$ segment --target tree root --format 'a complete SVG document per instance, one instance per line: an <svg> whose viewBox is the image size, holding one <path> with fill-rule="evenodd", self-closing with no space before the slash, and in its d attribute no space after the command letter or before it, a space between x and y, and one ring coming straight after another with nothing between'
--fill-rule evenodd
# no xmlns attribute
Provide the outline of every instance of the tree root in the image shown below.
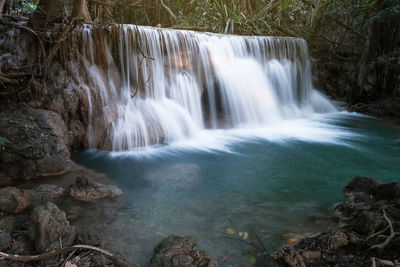
<svg viewBox="0 0 400 267"><path fill-rule="evenodd" d="M370 247L371 251L373 249L383 249L393 240L395 236L400 234L394 231L393 225L389 218L388 217L386 212L383 208L383 216L388 223L388 227L378 232L371 235L368 238L379 235L387 230L387 228L391 229L390 230L390 235L386 237L385 241L383 243L374 245Z"/></svg>
<svg viewBox="0 0 400 267"><path fill-rule="evenodd" d="M380 265L387 266L394 266L394 265L392 261L384 260L374 257L371 257L371 267L377 267L377 263L379 264L378 266L382 266Z"/></svg>
<svg viewBox="0 0 400 267"><path fill-rule="evenodd" d="M114 261L117 266L126 267L133 267L133 264L128 263L109 252L100 248L92 246L86 245L76 245L67 247L54 250L41 254L28 256L22 255L16 255L8 254L0 251L0 259L5 259L14 261L25 262L36 261L49 258L53 256L61 254L67 252L79 250L79 249L84 250L89 250L98 252L104 255Z"/></svg>

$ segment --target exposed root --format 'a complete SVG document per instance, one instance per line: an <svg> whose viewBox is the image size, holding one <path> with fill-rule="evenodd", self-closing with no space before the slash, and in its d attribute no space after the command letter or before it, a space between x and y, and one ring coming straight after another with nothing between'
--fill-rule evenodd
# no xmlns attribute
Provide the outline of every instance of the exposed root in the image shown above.
<svg viewBox="0 0 400 267"><path fill-rule="evenodd" d="M378 236L382 234L387 231L390 227L389 224L388 226L381 230L375 233L368 236L367 239L367 240L373 237Z"/></svg>
<svg viewBox="0 0 400 267"><path fill-rule="evenodd" d="M371 257L371 267L377 267L377 262L379 265L380 266L394 266L393 262L392 261L384 260L374 257Z"/></svg>
<svg viewBox="0 0 400 267"><path fill-rule="evenodd" d="M54 250L41 254L28 256L22 255L16 255L8 254L0 251L0 259L4 259L21 262L28 262L41 260L49 258L66 252L75 251L80 249L83 250L89 250L98 252L104 255L114 261L117 266L126 267L132 267L133 265L122 260L111 253L107 251L97 247L86 245L76 245L67 247ZM71 253L69 257L70 258L73 253Z"/></svg>
<svg viewBox="0 0 400 267"><path fill-rule="evenodd" d="M73 17L70 22L67 25L64 30L57 38L55 42L56 43L51 49L47 58L46 59L46 67L45 72L48 76L49 74L49 68L55 55L56 55L60 48L63 41L68 37L68 33L70 33L73 28L75 20Z"/></svg>
<svg viewBox="0 0 400 267"><path fill-rule="evenodd" d="M382 244L373 245L370 249L383 249L393 240L397 233L394 230L393 225L389 218L388 218L387 214L385 210L383 210L383 216L388 223L388 226L390 230L390 234L385 240ZM384 230L386 231L387 227L383 230L382 230L370 236L370 237L373 236L379 235L384 232Z"/></svg>

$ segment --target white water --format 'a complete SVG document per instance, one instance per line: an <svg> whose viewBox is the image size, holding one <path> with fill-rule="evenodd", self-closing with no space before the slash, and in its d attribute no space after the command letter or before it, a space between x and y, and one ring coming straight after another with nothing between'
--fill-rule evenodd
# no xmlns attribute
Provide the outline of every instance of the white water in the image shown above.
<svg viewBox="0 0 400 267"><path fill-rule="evenodd" d="M336 111L334 105L324 96L313 88L310 63L306 41L294 38L248 37L191 32L129 25L122 26L112 26L106 31L85 26L82 32L83 38L82 59L87 75L87 83L85 87L88 95L89 117L88 142L90 148L107 148L117 151L167 142L178 141L196 137L206 129L256 129L290 120L307 118L315 114Z"/></svg>

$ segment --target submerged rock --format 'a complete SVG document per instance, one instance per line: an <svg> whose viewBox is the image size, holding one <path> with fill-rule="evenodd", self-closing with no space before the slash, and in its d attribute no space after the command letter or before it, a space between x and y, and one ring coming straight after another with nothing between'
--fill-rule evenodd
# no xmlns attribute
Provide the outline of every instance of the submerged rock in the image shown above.
<svg viewBox="0 0 400 267"><path fill-rule="evenodd" d="M14 179L18 178L27 180L33 178L43 176L55 175L64 173L70 169L71 165L69 161L69 152L65 138L67 131L65 124L59 114L51 111L40 109L34 109L25 105L10 105L6 110L0 111L0 137L4 138L5 142L0 143L0 180L5 180L8 178Z"/></svg>
<svg viewBox="0 0 400 267"><path fill-rule="evenodd" d="M86 175L82 175L77 178L75 184L71 186L70 191L70 196L79 201L95 203L105 199L113 198L118 196L122 194L122 192L119 188L114 185L105 185L98 183L91 177Z"/></svg>
<svg viewBox="0 0 400 267"><path fill-rule="evenodd" d="M193 250L197 243L196 238L193 236L180 237L175 235L171 235L166 238L162 240L160 244L154 249L154 255L150 262L149 267L170 267L191 266L214 267L218 266L218 263L210 258L207 253L208 252L203 251Z"/></svg>
<svg viewBox="0 0 400 267"><path fill-rule="evenodd" d="M66 218L66 214L62 211L53 203L48 202L44 205L35 207L31 214L31 224L29 228L29 235L32 240L34 240L35 249L39 252L44 252L58 248L72 245L74 241L76 234L75 228L71 226Z"/></svg>

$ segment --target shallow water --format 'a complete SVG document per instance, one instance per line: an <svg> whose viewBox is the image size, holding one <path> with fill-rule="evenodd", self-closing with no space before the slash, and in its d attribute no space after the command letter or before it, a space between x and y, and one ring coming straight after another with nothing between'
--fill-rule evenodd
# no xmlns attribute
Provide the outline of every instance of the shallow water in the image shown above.
<svg viewBox="0 0 400 267"><path fill-rule="evenodd" d="M107 153L95 151L73 153L73 160L106 175L123 190L123 203L118 209L96 218L95 229L108 238L110 247L115 247L135 263L146 264L151 258L153 248L170 233L181 235L194 234L198 239L200 248L207 250L223 266L250 266L249 257L253 255L252 246L240 240L239 232L249 232L248 242L256 243L256 234L270 253L297 233L314 232L326 226L330 206L344 199L340 190L355 176L373 176L385 182L400 181L400 128L369 117L345 113L335 113L327 115L319 115L307 120L285 121L265 128L248 130L244 129L209 131L201 132L191 140L132 151ZM93 223L93 214L87 212L82 221ZM232 237L226 234L227 227L236 231Z"/></svg>

